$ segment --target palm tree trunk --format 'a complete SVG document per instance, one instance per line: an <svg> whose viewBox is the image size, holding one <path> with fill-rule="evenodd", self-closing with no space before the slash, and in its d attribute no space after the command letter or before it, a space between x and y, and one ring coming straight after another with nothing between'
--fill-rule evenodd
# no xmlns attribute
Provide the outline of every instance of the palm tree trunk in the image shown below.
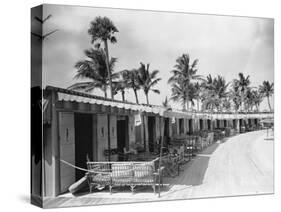
<svg viewBox="0 0 281 212"><path fill-rule="evenodd" d="M149 106L149 102L148 93L145 93L147 103Z"/></svg>
<svg viewBox="0 0 281 212"><path fill-rule="evenodd" d="M106 99L107 97L107 93L106 88L107 87L103 88L104 96Z"/></svg>
<svg viewBox="0 0 281 212"><path fill-rule="evenodd" d="M272 111L271 108L270 101L269 100L269 96L267 96L268 106L269 106L269 110Z"/></svg>
<svg viewBox="0 0 281 212"><path fill-rule="evenodd" d="M108 45L107 40L104 40L105 51L106 55L106 66L108 74L109 84L111 96L111 99L114 99L113 90L112 92L112 87L111 72L109 66L109 60Z"/></svg>
<svg viewBox="0 0 281 212"><path fill-rule="evenodd" d="M137 91L138 90L134 89L133 88L136 100L136 103L139 104L138 98Z"/></svg>
<svg viewBox="0 0 281 212"><path fill-rule="evenodd" d="M122 101L125 101L125 91L123 89L121 93L122 95Z"/></svg>
<svg viewBox="0 0 281 212"><path fill-rule="evenodd" d="M187 96L186 101L186 109L188 112L189 108L189 100Z"/></svg>
<svg viewBox="0 0 281 212"><path fill-rule="evenodd" d="M245 109L244 95L244 92L242 92L241 97L241 110L244 111Z"/></svg>
<svg viewBox="0 0 281 212"><path fill-rule="evenodd" d="M259 111L259 106L260 105L256 104L256 109L258 113Z"/></svg>
<svg viewBox="0 0 281 212"><path fill-rule="evenodd" d="M197 112L199 112L199 99L197 99Z"/></svg>

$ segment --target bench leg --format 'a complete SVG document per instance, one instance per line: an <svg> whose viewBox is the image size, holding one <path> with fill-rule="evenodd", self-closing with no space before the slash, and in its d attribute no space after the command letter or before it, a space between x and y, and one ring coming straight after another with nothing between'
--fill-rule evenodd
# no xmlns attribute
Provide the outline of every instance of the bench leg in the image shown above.
<svg viewBox="0 0 281 212"><path fill-rule="evenodd" d="M155 195L156 193L156 187L157 186L153 185L152 186L154 193Z"/></svg>

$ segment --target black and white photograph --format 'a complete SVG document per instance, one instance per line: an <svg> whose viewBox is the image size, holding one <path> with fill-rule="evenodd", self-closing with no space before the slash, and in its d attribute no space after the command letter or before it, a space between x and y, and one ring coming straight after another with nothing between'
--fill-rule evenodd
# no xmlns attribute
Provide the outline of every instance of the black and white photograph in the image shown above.
<svg viewBox="0 0 281 212"><path fill-rule="evenodd" d="M46 208L53 208L178 200L274 194L274 39L274 18L269 18L145 10L44 4L31 9L31 168L31 203Z"/></svg>

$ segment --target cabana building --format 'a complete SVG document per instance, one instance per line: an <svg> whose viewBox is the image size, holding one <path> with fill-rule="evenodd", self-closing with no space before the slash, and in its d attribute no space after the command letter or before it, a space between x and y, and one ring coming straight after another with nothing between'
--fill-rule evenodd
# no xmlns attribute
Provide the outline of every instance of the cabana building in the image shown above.
<svg viewBox="0 0 281 212"><path fill-rule="evenodd" d="M247 119L250 125L258 125L261 118L266 118L271 115L252 114L245 116L245 114L221 114L195 113L185 112L159 106L143 105L115 100L108 99L101 97L54 87L48 86L43 92L44 97L43 102L43 154L42 158L43 166L43 196L50 196L54 197L67 191L68 187L85 175L85 172L77 169L77 167L87 169L86 164L87 160L94 161L119 161L124 159L118 154L130 150L130 146L137 145L147 152L153 152L158 148L161 141L165 144L169 138L175 137L178 135L186 135L205 130L212 130L216 128L223 128L227 127L236 128L239 133L245 119Z"/></svg>
<svg viewBox="0 0 281 212"><path fill-rule="evenodd" d="M84 176L85 172L76 169L65 163L82 168L87 168L86 165L87 160L94 161L115 161L122 160L118 153L123 152L124 148L129 151L130 146L138 142L148 151L149 142L153 143L156 139L160 137L160 132L164 133L164 120L159 114L165 110L156 109L148 106L114 100L59 88L49 86L44 90L43 135L44 154L43 154L44 196L56 196L66 191L69 186L79 179ZM144 117L145 129L144 133L141 126L136 133L138 117ZM147 135L144 140L139 134L143 135ZM163 130L159 130L162 125ZM170 125L166 124L166 127Z"/></svg>

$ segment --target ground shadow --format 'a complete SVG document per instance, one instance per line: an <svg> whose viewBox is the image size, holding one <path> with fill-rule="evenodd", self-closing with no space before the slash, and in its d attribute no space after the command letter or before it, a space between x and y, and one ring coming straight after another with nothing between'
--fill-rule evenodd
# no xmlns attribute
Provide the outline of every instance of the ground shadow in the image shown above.
<svg viewBox="0 0 281 212"><path fill-rule="evenodd" d="M273 138L266 138L263 140L268 141L273 141L275 139Z"/></svg>
<svg viewBox="0 0 281 212"><path fill-rule="evenodd" d="M198 154L209 155L213 154L220 144L221 143L213 143L213 144L205 149L201 152Z"/></svg>
<svg viewBox="0 0 281 212"><path fill-rule="evenodd" d="M20 200L26 203L30 203L31 201L30 196L28 195L20 195L19 198Z"/></svg>

